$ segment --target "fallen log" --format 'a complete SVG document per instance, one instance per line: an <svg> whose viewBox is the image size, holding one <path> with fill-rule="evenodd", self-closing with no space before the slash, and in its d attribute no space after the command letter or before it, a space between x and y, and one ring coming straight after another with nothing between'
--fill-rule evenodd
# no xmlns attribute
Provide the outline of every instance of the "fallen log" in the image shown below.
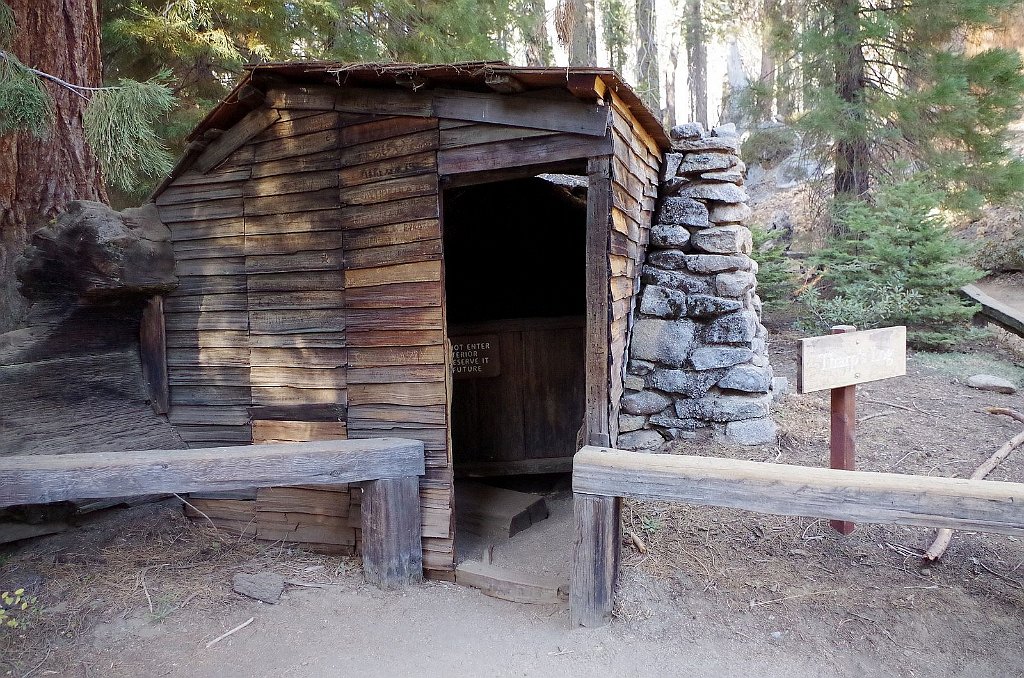
<svg viewBox="0 0 1024 678"><path fill-rule="evenodd" d="M985 478L1003 460L1015 449L1024 445L1024 431L1012 438L1002 446L977 468L971 476L971 479L980 480ZM924 561L931 562L940 560L951 542L953 530L940 528L935 539L924 555ZM990 407L985 410L992 414L1009 416L1024 423L1024 415L1009 408Z"/></svg>

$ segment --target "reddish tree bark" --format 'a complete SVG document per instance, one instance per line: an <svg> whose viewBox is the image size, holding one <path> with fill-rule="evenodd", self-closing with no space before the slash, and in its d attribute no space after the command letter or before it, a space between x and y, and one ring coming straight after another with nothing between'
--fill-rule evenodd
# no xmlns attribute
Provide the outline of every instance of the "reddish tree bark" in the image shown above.
<svg viewBox="0 0 1024 678"><path fill-rule="evenodd" d="M85 141L82 124L82 112L87 100L50 82L47 86L55 102L55 120L48 137L41 140L23 132L0 137L0 332L14 328L24 315L28 303L18 293L13 267L14 259L22 252L35 225L51 218L73 199L106 200L99 164ZM13 11L17 25L13 53L25 64L77 85L98 86L101 80L99 10L96 0L5 0Z"/></svg>

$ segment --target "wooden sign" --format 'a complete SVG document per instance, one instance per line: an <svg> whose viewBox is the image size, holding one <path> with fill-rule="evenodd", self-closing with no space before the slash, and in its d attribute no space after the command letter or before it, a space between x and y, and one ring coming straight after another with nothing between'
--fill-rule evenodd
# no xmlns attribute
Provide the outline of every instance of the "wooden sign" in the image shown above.
<svg viewBox="0 0 1024 678"><path fill-rule="evenodd" d="M494 377L500 375L499 340L498 335L476 335L474 336L452 337L452 373L454 379L469 379Z"/></svg>
<svg viewBox="0 0 1024 678"><path fill-rule="evenodd" d="M901 326L852 332L801 339L798 355L798 393L805 393L848 386L906 374L906 328Z"/></svg>

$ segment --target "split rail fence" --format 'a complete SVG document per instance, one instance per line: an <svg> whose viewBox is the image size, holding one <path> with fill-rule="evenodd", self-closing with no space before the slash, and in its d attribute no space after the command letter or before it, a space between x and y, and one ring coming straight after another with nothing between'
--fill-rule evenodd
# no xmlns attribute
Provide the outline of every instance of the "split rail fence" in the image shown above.
<svg viewBox="0 0 1024 678"><path fill-rule="evenodd" d="M707 457L642 453L589 446L574 455L573 474L575 535L570 588L570 617L572 625L594 627L608 623L613 609L613 596L619 568L620 536L621 497L743 509L766 514L815 517L866 523L895 524L1024 535L1024 484L1016 483L841 470Z"/></svg>
<svg viewBox="0 0 1024 678"><path fill-rule="evenodd" d="M362 487L363 568L366 580L383 588L397 588L422 579L421 525L419 499L419 477L425 474L423 442L396 438L375 438L193 449L16 456L0 459L0 507L61 501L135 495L226 491L257 487L359 483Z"/></svg>

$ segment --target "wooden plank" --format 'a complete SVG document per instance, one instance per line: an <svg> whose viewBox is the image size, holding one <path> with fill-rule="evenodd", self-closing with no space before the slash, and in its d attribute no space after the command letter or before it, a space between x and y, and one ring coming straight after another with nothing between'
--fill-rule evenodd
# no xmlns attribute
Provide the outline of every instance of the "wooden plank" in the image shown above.
<svg viewBox="0 0 1024 678"><path fill-rule="evenodd" d="M268 235L246 235L244 241L244 247L243 254L251 256L293 254L304 251L311 251L334 250L342 247L341 234L338 230L326 231L285 232Z"/></svg>
<svg viewBox="0 0 1024 678"><path fill-rule="evenodd" d="M203 151L192 165L192 169L203 173L207 172L226 159L229 155L248 141L278 121L280 116L278 111L271 108L261 108L251 112L225 132L213 142Z"/></svg>
<svg viewBox="0 0 1024 678"><path fill-rule="evenodd" d="M278 367L329 368L342 367L348 364L348 348L320 348L300 347L298 348L250 348L247 354L248 364L254 367Z"/></svg>
<svg viewBox="0 0 1024 678"><path fill-rule="evenodd" d="M575 100L571 101L540 100L535 98L445 90L433 91L435 117L526 127L601 137L605 137L609 124L609 111L607 107Z"/></svg>
<svg viewBox="0 0 1024 678"><path fill-rule="evenodd" d="M257 512L300 513L348 518L350 503L348 493L329 492L316 489L289 487L270 487L257 489L255 507Z"/></svg>
<svg viewBox="0 0 1024 678"><path fill-rule="evenodd" d="M440 345L444 342L443 332L436 330L406 331L397 331L388 330L384 331L370 331L354 332L351 340L347 343L354 350L366 347L391 347Z"/></svg>
<svg viewBox="0 0 1024 678"><path fill-rule="evenodd" d="M311 404L272 406L264 406L258 405L247 408L248 415L253 419L290 421L295 420L307 422L330 422L345 421L347 412L346 405L330 403L332 404Z"/></svg>
<svg viewBox="0 0 1024 678"><path fill-rule="evenodd" d="M335 108L340 111L351 113L360 113L378 115L412 116L434 118L431 92L409 92L393 89L376 89L344 86L337 89Z"/></svg>
<svg viewBox="0 0 1024 678"><path fill-rule="evenodd" d="M171 387L170 392L172 411L180 405L203 405L207 406L226 405L249 405L251 401L250 387L226 386L190 386L180 385Z"/></svg>
<svg viewBox="0 0 1024 678"><path fill-rule="evenodd" d="M170 372L169 381L170 386L188 385L249 386L249 367L200 366L198 367L177 367Z"/></svg>
<svg viewBox="0 0 1024 678"><path fill-rule="evenodd" d="M360 124L346 125L341 132L341 145L346 147L370 143L437 129L437 119L403 116L391 116L389 117L378 117ZM382 113L376 112L377 116Z"/></svg>
<svg viewBox="0 0 1024 678"><path fill-rule="evenodd" d="M604 496L574 493L574 539L571 558L570 595L570 625L574 628L580 626L595 627L605 625L610 619L614 603L614 592L617 581L621 542L621 499L617 496Z"/></svg>
<svg viewBox="0 0 1024 678"><path fill-rule="evenodd" d="M320 231L335 231L339 228L341 215L340 210L333 208L279 214L255 215L246 215L244 223L244 230L246 238L261 235L278 236L288 233L302 233Z"/></svg>
<svg viewBox="0 0 1024 678"><path fill-rule="evenodd" d="M411 383L444 381L447 370L443 364L425 365L408 364L393 366L382 366L362 368L349 367L347 371L347 383L352 384L386 384L402 382Z"/></svg>
<svg viewBox="0 0 1024 678"><path fill-rule="evenodd" d="M175 183L168 187L153 201L159 207L200 203L208 201L229 199L242 197L246 181L233 181L195 185L180 186Z"/></svg>
<svg viewBox="0 0 1024 678"><path fill-rule="evenodd" d="M248 445L252 443L251 429L248 424L235 426L219 425L179 425L174 428L179 436L193 448L206 447L213 445Z"/></svg>
<svg viewBox="0 0 1024 678"><path fill-rule="evenodd" d="M316 404L325 405L343 405L347 403L348 394L345 388L300 388L288 386L265 386L253 385L250 389L250 395L251 403L255 405L276 406L291 406Z"/></svg>
<svg viewBox="0 0 1024 678"><path fill-rule="evenodd" d="M248 348L248 333L244 331L230 330L193 330L174 331L168 330L165 339L168 349L186 349L190 350L212 348Z"/></svg>
<svg viewBox="0 0 1024 678"><path fill-rule="evenodd" d="M543 136L549 136L559 133L550 130L532 129L524 127L487 124L474 124L457 128L441 130L439 148L447 149L484 144L488 144L493 142Z"/></svg>
<svg viewBox="0 0 1024 678"><path fill-rule="evenodd" d="M351 426L355 427L357 421L363 424L372 421L383 421L397 424L408 423L445 426L446 420L446 408L444 404L433 406L414 406L371 404L351 404L348 410L348 419L352 422Z"/></svg>
<svg viewBox="0 0 1024 678"><path fill-rule="evenodd" d="M439 218L439 208L437 196L421 196L379 205L363 205L346 207L341 210L340 221L342 227L347 231L351 229L366 229L372 227L426 220L435 220Z"/></svg>
<svg viewBox="0 0 1024 678"><path fill-rule="evenodd" d="M273 420L252 420L252 437L254 443L272 442L303 442L313 440L339 440L347 438L347 428L345 422L317 422ZM274 509L264 509L259 510L276 510Z"/></svg>
<svg viewBox="0 0 1024 678"><path fill-rule="evenodd" d="M348 364L351 369L386 366L415 365L443 365L445 361L445 351L442 345L430 346L402 346L367 348L353 348L349 350Z"/></svg>
<svg viewBox="0 0 1024 678"><path fill-rule="evenodd" d="M441 271L441 264L438 260L414 263L385 266L363 269L346 269L344 273L346 288L352 288L404 283L440 281Z"/></svg>
<svg viewBox="0 0 1024 678"><path fill-rule="evenodd" d="M331 332L300 332L289 334L255 334L249 335L249 346L256 348L343 348L347 345L345 332L341 331Z"/></svg>
<svg viewBox="0 0 1024 678"><path fill-rule="evenodd" d="M345 306L350 309L379 309L424 307L441 305L440 292L439 287L436 282L401 283L353 288L346 291L345 296Z"/></svg>
<svg viewBox="0 0 1024 678"><path fill-rule="evenodd" d="M352 250L402 245L418 241L439 239L441 235L440 219L430 218L416 221L402 222L367 228L345 231L345 249Z"/></svg>
<svg viewBox="0 0 1024 678"><path fill-rule="evenodd" d="M485 595L517 603L538 604L558 604L567 598L568 584L553 577L534 574L472 560L463 560L456 569L456 583L478 589Z"/></svg>
<svg viewBox="0 0 1024 678"><path fill-rule="evenodd" d="M267 106L280 109L309 110L321 110L326 111L333 110L337 92L336 88L319 86L307 87L288 86L281 88L273 88L267 91L265 102Z"/></svg>
<svg viewBox="0 0 1024 678"><path fill-rule="evenodd" d="M335 208L339 205L337 190L334 186L316 191L297 193L248 197L245 200L245 217L278 214L292 212L302 212L314 210Z"/></svg>
<svg viewBox="0 0 1024 678"><path fill-rule="evenodd" d="M239 256L244 255L244 237L240 235L228 237L178 241L174 245L175 259L197 259Z"/></svg>
<svg viewBox="0 0 1024 678"><path fill-rule="evenodd" d="M424 473L422 442L396 439L343 440L203 449L108 453L103 452L54 455L27 455L7 457L0 462L0 506L6 506L126 495L222 491L258 486L302 484L335 484L408 476L413 487L418 486L415 477Z"/></svg>
<svg viewBox="0 0 1024 678"><path fill-rule="evenodd" d="M408 176L343 188L341 192L341 205L364 205L382 203L414 197L436 194L438 189L438 180L435 173Z"/></svg>
<svg viewBox="0 0 1024 678"><path fill-rule="evenodd" d="M1015 535L1024 534L1024 484L992 481L865 472L684 455L653 455L585 446L574 458L573 492L591 494L610 494L654 500L736 508L776 515L807 516L859 522L984 531Z"/></svg>
<svg viewBox="0 0 1024 678"><path fill-rule="evenodd" d="M431 150L426 152L385 159L372 164L359 165L342 168L338 175L340 187L351 187L384 180L427 173L436 173L436 153Z"/></svg>
<svg viewBox="0 0 1024 678"><path fill-rule="evenodd" d="M329 130L324 132L320 132L271 141L253 145L253 164L272 162L294 157L305 156L327 152L336 152L340 139L340 130Z"/></svg>
<svg viewBox="0 0 1024 678"><path fill-rule="evenodd" d="M336 171L342 166L336 148L330 148L322 151L273 159L253 164L251 171L252 179L261 179L277 177L284 175L325 171Z"/></svg>
<svg viewBox="0 0 1024 678"><path fill-rule="evenodd" d="M421 523L418 480L415 476L371 481L364 484L361 505L364 574L368 582L384 588L396 588L421 581L423 572L423 554L421 538Z"/></svg>
<svg viewBox="0 0 1024 678"><path fill-rule="evenodd" d="M987 294L975 285L968 285L962 288L962 293L971 300L981 305L981 313L1008 331L1024 336L1024 312L1010 306Z"/></svg>
<svg viewBox="0 0 1024 678"><path fill-rule="evenodd" d="M321 389L344 389L347 381L346 370L340 367L326 368L312 368L303 366L281 367L254 367L249 368L249 381L254 386L265 387L276 386L298 388Z"/></svg>
<svg viewBox="0 0 1024 678"><path fill-rule="evenodd" d="M173 234L178 229L174 224L181 222L208 221L220 219L237 218L242 215L242 197L222 200L213 200L197 204L181 204L158 207L161 221L168 225Z"/></svg>
<svg viewBox="0 0 1024 678"><path fill-rule="evenodd" d="M182 277L195 276L214 276L239 275L245 272L244 259L240 257L223 257L212 259L181 260L175 261L175 274Z"/></svg>
<svg viewBox="0 0 1024 678"><path fill-rule="evenodd" d="M244 222L240 216L231 216L227 218L215 219L202 219L194 221L171 223L167 223L176 252L180 241L195 240L203 240L244 235Z"/></svg>
<svg viewBox="0 0 1024 678"><path fill-rule="evenodd" d="M608 155L612 150L610 142L605 138L563 134L550 137L543 137L497 142L484 146L474 146L438 151L438 173L444 175L477 172L499 168L545 164L568 160Z"/></svg>
<svg viewBox="0 0 1024 678"><path fill-rule="evenodd" d="M345 313L342 309L304 309L296 310L252 311L248 314L248 328L251 335L268 334L274 335L337 332L344 330L346 326Z"/></svg>
<svg viewBox="0 0 1024 678"><path fill-rule="evenodd" d="M429 383L360 384L354 384L349 387L348 397L351 404L356 405L368 404L387 405L401 405L422 406L441 405L447 402L444 383ZM355 431L353 426L350 432Z"/></svg>
<svg viewBox="0 0 1024 678"><path fill-rule="evenodd" d="M329 112L306 114L299 114L289 111L279 112L279 119L271 126L253 138L256 143L271 141L317 132L324 132L335 128L339 123L338 114Z"/></svg>
<svg viewBox="0 0 1024 678"><path fill-rule="evenodd" d="M296 172L272 176L266 176L259 178L254 178L244 184L244 196L248 198L263 196L276 196L288 193L303 193L314 192L328 188L336 188L338 184L337 173L331 170Z"/></svg>
<svg viewBox="0 0 1024 678"><path fill-rule="evenodd" d="M798 355L798 392L805 393L874 381L906 374L906 327L899 326L800 339Z"/></svg>
<svg viewBox="0 0 1024 678"><path fill-rule="evenodd" d="M173 424L202 424L233 425L238 426L248 424L250 419L246 406L193 406L177 405L168 414L169 421Z"/></svg>
<svg viewBox="0 0 1024 678"><path fill-rule="evenodd" d="M242 166L223 171L212 172L204 174L197 171L188 171L177 176L168 186L176 188L183 187L196 187L211 184L221 184L229 182L239 182L247 180L251 175L251 170L249 166Z"/></svg>
<svg viewBox="0 0 1024 678"><path fill-rule="evenodd" d="M170 408L168 372L167 363L166 331L164 321L163 296L154 296L148 300L142 314L139 331L142 374L151 406L156 414L166 414Z"/></svg>
<svg viewBox="0 0 1024 678"><path fill-rule="evenodd" d="M465 529L480 536L499 535L504 538L509 538L549 516L549 512L543 497L528 493L515 491L474 482L460 482L456 488L455 503L459 507L458 526L460 530Z"/></svg>
<svg viewBox="0 0 1024 678"><path fill-rule="evenodd" d="M353 342L357 342L356 333L380 330L392 330L397 331L442 329L443 325L442 311L440 307L418 307L397 309L365 309L351 308L347 309L345 315L348 331Z"/></svg>
<svg viewBox="0 0 1024 678"><path fill-rule="evenodd" d="M588 163L588 181L586 247L586 357L585 376L586 426L585 439L591 444L607 444L609 435L609 384L610 374L609 295L608 270L611 203L610 186L610 160L606 157L591 159Z"/></svg>
<svg viewBox="0 0 1024 678"><path fill-rule="evenodd" d="M339 152L339 157L343 166L349 167L355 165L384 161L397 157L407 156L437 149L438 139L438 133L435 129L351 146L343 146Z"/></svg>
<svg viewBox="0 0 1024 678"><path fill-rule="evenodd" d="M330 250L302 251L286 254L281 254L246 256L244 264L246 273L250 275L269 273L292 273L303 274L310 271L325 270L340 270L344 264L344 252L341 248Z"/></svg>
<svg viewBox="0 0 1024 678"><path fill-rule="evenodd" d="M348 517L294 512L257 511L256 536L260 540L307 544L355 545L355 530L349 526ZM336 492L324 494L337 496Z"/></svg>
<svg viewBox="0 0 1024 678"><path fill-rule="evenodd" d="M344 293L340 291L295 291L293 292L255 292L248 296L247 307L251 310L277 310L322 309L341 309L345 306Z"/></svg>
<svg viewBox="0 0 1024 678"><path fill-rule="evenodd" d="M249 321L245 311L214 311L178 313L167 311L165 315L165 326L167 331L212 330L226 330L243 331L248 329Z"/></svg>
<svg viewBox="0 0 1024 678"><path fill-rule="evenodd" d="M344 273L339 270L316 270L297 275L293 272L281 273L266 273L244 277L240 276L243 283L243 290L251 293L273 293L327 291L341 292L345 291L345 284Z"/></svg>

